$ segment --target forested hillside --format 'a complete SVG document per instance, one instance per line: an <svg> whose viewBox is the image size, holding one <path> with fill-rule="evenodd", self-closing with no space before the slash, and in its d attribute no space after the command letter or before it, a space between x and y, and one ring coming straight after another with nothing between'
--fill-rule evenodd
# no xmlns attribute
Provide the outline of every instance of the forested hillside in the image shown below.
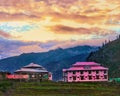
<svg viewBox="0 0 120 96"><path fill-rule="evenodd" d="M117 38L117 39L111 42L105 42L101 48L97 51L95 52L91 52L91 53L87 59L89 61L94 61L100 63L104 66L108 67L109 69L109 76L112 77L120 77L120 38Z"/></svg>

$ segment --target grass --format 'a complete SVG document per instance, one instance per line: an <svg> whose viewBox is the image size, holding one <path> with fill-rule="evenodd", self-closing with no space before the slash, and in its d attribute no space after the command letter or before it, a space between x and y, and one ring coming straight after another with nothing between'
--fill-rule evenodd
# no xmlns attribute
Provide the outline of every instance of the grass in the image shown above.
<svg viewBox="0 0 120 96"><path fill-rule="evenodd" d="M12 85L13 87L13 82L4 80L5 81L1 81L0 84L0 90L1 92L5 92L10 88L11 88Z"/></svg>
<svg viewBox="0 0 120 96"><path fill-rule="evenodd" d="M0 96L120 96L120 84L118 83L107 83L103 82L89 83L73 83L57 82L46 82L48 81L44 82L13 82L9 81L7 82L4 81L0 82L0 85L3 84L4 87L5 85L6 91L1 90L3 87L0 86L0 92ZM5 94L2 94L3 93Z"/></svg>

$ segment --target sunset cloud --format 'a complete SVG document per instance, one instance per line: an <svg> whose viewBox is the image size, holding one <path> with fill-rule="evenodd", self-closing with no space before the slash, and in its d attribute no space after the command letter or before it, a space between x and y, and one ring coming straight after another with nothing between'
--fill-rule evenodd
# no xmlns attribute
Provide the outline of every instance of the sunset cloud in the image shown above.
<svg viewBox="0 0 120 96"><path fill-rule="evenodd" d="M74 34L83 35L81 34L86 35L90 35L90 34L102 36L106 36L112 34L110 35L115 34L115 32L111 30L107 30L98 28L76 28L62 25L55 25L57 26L48 27L51 31L56 33L59 34Z"/></svg>
<svg viewBox="0 0 120 96"><path fill-rule="evenodd" d="M11 38L14 37L10 34L1 30L0 31L0 37L7 38Z"/></svg>
<svg viewBox="0 0 120 96"><path fill-rule="evenodd" d="M114 40L115 37L116 39L116 35L120 34L120 1L118 0L6 0L0 0L0 54L5 55L5 57L10 56L14 56L22 53L35 52L41 52L46 51L60 47L65 48L80 45L100 45L106 40Z"/></svg>
<svg viewBox="0 0 120 96"><path fill-rule="evenodd" d="M120 7L119 5L119 1L115 0L114 1L114 2L110 0L106 0L102 1L98 0L91 0L93 1L87 0L59 0L61 1L55 0L18 0L20 1L13 0L9 0L6 2L5 0L1 0L0 3L0 19L3 20L11 20L9 19L18 20L28 20L35 19L40 20L44 18L44 17L49 15L54 18L59 19L70 19L75 20L82 23L86 21L91 24L92 23L94 23L98 21L103 23L106 19L109 19L109 15L113 15L116 14L116 15L120 13L119 11ZM4 19L3 17L4 15ZM41 18L42 16L43 18ZM107 3L108 2L110 3Z"/></svg>

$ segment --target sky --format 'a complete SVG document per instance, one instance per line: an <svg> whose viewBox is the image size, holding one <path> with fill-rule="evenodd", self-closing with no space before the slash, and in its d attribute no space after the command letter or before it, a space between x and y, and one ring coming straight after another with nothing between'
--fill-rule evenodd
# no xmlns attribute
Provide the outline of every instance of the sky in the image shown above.
<svg viewBox="0 0 120 96"><path fill-rule="evenodd" d="M113 40L117 37L116 36L120 34L120 0L0 0L0 58L3 58L11 56L15 56L23 53L38 52L43 52L60 47L63 48L67 48L81 45L100 46L101 46L104 41L107 40Z"/></svg>

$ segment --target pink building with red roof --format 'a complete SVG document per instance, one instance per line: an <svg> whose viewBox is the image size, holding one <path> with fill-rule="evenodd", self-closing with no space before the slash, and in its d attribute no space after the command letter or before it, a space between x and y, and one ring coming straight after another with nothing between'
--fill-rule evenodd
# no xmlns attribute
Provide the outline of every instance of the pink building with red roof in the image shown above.
<svg viewBox="0 0 120 96"><path fill-rule="evenodd" d="M76 62L76 63L72 65L73 66L67 69L63 69L63 78L65 82L87 82L102 81L108 81L108 68L106 68L102 66L100 66L100 64L93 62Z"/></svg>

